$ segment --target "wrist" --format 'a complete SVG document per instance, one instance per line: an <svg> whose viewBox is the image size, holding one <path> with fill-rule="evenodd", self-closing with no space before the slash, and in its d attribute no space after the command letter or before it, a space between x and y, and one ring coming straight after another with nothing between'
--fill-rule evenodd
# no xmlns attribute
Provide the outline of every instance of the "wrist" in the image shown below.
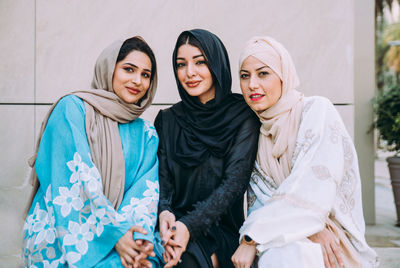
<svg viewBox="0 0 400 268"><path fill-rule="evenodd" d="M242 237L241 244L243 244L256 247L258 245L250 236L246 235L245 235Z"/></svg>

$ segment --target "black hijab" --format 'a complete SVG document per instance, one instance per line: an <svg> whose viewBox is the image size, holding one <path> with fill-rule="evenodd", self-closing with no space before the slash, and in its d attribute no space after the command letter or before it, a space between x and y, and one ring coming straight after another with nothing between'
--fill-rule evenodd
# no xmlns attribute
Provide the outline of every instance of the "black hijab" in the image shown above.
<svg viewBox="0 0 400 268"><path fill-rule="evenodd" d="M242 123L249 117L253 116L253 113L244 100L242 95L232 93L231 88L232 81L229 60L227 52L221 40L215 35L208 31L200 29L189 30L182 32L178 39L183 35L188 35L198 41L203 46L199 49L203 52L213 78L213 82L215 86L215 98L204 104L200 102L199 98L190 96L182 86L178 79L176 62L178 46L178 41L175 47L172 58L175 77L180 95L182 101L171 107L172 111L176 118L179 128L174 128L170 134L173 140L172 155L174 159L181 165L187 167L192 167L201 164L211 154L219 158L223 158L230 149L235 136Z"/></svg>

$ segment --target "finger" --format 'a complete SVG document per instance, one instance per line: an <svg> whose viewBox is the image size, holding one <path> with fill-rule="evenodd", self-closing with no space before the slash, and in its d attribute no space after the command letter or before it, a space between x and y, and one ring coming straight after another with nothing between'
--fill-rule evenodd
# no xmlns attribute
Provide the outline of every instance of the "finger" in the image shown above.
<svg viewBox="0 0 400 268"><path fill-rule="evenodd" d="M125 254L124 257L126 262L128 266L131 265L135 264L134 263L134 257L132 257L127 254Z"/></svg>
<svg viewBox="0 0 400 268"><path fill-rule="evenodd" d="M175 224L172 224L171 228L169 229L174 233L176 231L176 227Z"/></svg>
<svg viewBox="0 0 400 268"><path fill-rule="evenodd" d="M141 253L135 257L135 262L139 262L138 263L147 258L147 255L143 253Z"/></svg>
<svg viewBox="0 0 400 268"><path fill-rule="evenodd" d="M143 228L139 226L135 226L137 225L133 226L129 229L129 230L133 232L138 232L146 235L147 233L147 231Z"/></svg>
<svg viewBox="0 0 400 268"><path fill-rule="evenodd" d="M166 233L169 228L168 222L166 220L162 220L160 223L160 236L162 239L165 233Z"/></svg>
<svg viewBox="0 0 400 268"><path fill-rule="evenodd" d="M169 254L166 252L164 252L163 255L163 259L165 263L168 263L169 259Z"/></svg>
<svg viewBox="0 0 400 268"><path fill-rule="evenodd" d="M142 239L138 239L136 240L135 241L136 245L140 247L143 245L143 240Z"/></svg>
<svg viewBox="0 0 400 268"><path fill-rule="evenodd" d="M150 255L149 253L153 252L154 253L153 251L154 247L153 243L149 242L150 241L145 241L144 244L143 251L145 252L149 255Z"/></svg>
<svg viewBox="0 0 400 268"><path fill-rule="evenodd" d="M140 261L141 266L148 267L152 267L152 264L148 259L144 259Z"/></svg>
<svg viewBox="0 0 400 268"><path fill-rule="evenodd" d="M120 257L121 263L123 267L128 268L128 266L125 260L121 255Z"/></svg>
<svg viewBox="0 0 400 268"><path fill-rule="evenodd" d="M176 254L174 250L171 246L167 246L166 248L165 246L166 252L168 252L171 258L171 259L175 259L176 258Z"/></svg>
<svg viewBox="0 0 400 268"><path fill-rule="evenodd" d="M341 249L339 245L338 247L338 244L334 243L336 244L332 244L331 247L334 255L339 265L339 266L343 266L344 264L343 256L342 256L343 254Z"/></svg>
<svg viewBox="0 0 400 268"><path fill-rule="evenodd" d="M178 244L175 240L171 239L169 239L168 242L169 245L175 247L181 248L182 246Z"/></svg>
<svg viewBox="0 0 400 268"><path fill-rule="evenodd" d="M330 268L330 265L328 257L324 246L321 246L322 251L323 255L324 262L325 268Z"/></svg>
<svg viewBox="0 0 400 268"><path fill-rule="evenodd" d="M325 248L327 253L329 262L331 267L336 267L335 258L335 256L332 250L330 245L328 244Z"/></svg>
<svg viewBox="0 0 400 268"><path fill-rule="evenodd" d="M163 234L163 236L161 237L165 244L169 243L168 242L171 238L173 234L171 230L169 229L167 229Z"/></svg>

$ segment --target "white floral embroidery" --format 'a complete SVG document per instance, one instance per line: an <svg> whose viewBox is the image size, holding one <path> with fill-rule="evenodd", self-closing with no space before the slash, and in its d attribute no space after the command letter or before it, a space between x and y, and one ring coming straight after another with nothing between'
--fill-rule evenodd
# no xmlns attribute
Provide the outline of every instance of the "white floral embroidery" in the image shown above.
<svg viewBox="0 0 400 268"><path fill-rule="evenodd" d="M71 207L75 209L74 210L78 211L83 208L83 203L80 194L80 185L77 183L71 187L71 190L67 190L69 189L65 187L60 187L59 190L60 195L55 198L53 202L55 204L61 206L61 213L63 217L67 217L70 213L71 211Z"/></svg>
<svg viewBox="0 0 400 268"><path fill-rule="evenodd" d="M146 133L147 133L148 138L149 140L152 136L157 137L157 133L155 127L148 122L147 120L143 120L144 124L144 128Z"/></svg>
<svg viewBox="0 0 400 268"><path fill-rule="evenodd" d="M124 218L133 220L136 224L141 224L151 226L152 224L152 220L149 215L150 213L149 209L151 202L152 204L152 199L150 198L146 198L140 199L132 197L130 200L130 204L123 207L121 210L123 213Z"/></svg>
<svg viewBox="0 0 400 268"><path fill-rule="evenodd" d="M75 222L71 221L70 220L68 227L70 234L65 235L65 236L63 240L64 245L75 245L75 246L79 253L83 255L87 253L88 247L88 241L92 241L95 235L91 232L89 224L85 223L81 225ZM67 255L67 260L68 258L68 253Z"/></svg>
<svg viewBox="0 0 400 268"><path fill-rule="evenodd" d="M39 210L38 215L38 221L34 224L33 229L33 231L39 233L36 237L35 244L39 244L44 240L48 243L52 244L55 241L56 233L54 226L55 222L55 218L51 216L44 210Z"/></svg>
<svg viewBox="0 0 400 268"><path fill-rule="evenodd" d="M331 125L329 125L329 128L331 132L330 136L331 142L335 144L339 142L340 134L341 136L340 129L341 129L340 124L338 121L336 121Z"/></svg>
<svg viewBox="0 0 400 268"><path fill-rule="evenodd" d="M84 164L82 161L81 156L77 153L75 153L72 161L67 162L68 169L69 168L72 172L72 173L70 177L70 182L73 183L79 181L80 174Z"/></svg>
<svg viewBox="0 0 400 268"><path fill-rule="evenodd" d="M146 180L146 184L148 187L148 188L145 192L144 190L143 196L149 197L153 200L158 200L159 194L159 185L157 181L155 182L149 181L151 180Z"/></svg>
<svg viewBox="0 0 400 268"><path fill-rule="evenodd" d="M81 259L82 255L76 252L70 252L66 254L65 258L68 262L68 266L71 267L77 267L71 264L78 262Z"/></svg>
<svg viewBox="0 0 400 268"><path fill-rule="evenodd" d="M43 263L43 267L46 268L57 268L60 263L60 260L55 260L52 262L46 261L48 260L44 260Z"/></svg>
<svg viewBox="0 0 400 268"><path fill-rule="evenodd" d="M28 234L31 235L33 231L33 227L35 224L39 216L38 214L40 209L39 204L40 203L36 203L34 210L34 212L30 215L27 218L25 222L24 227L23 229L28 231Z"/></svg>
<svg viewBox="0 0 400 268"><path fill-rule="evenodd" d="M103 207L103 209L98 209L94 212L95 213L90 215L87 221L89 225L94 227L95 228L95 232L98 237L100 236L104 229L104 225L111 223L111 220L109 218L105 217L106 215L106 211Z"/></svg>
<svg viewBox="0 0 400 268"><path fill-rule="evenodd" d="M314 174L318 179L322 180L326 180L332 177L331 176L331 175L328 168L326 166L322 165L315 165L317 166L312 166L311 168Z"/></svg>

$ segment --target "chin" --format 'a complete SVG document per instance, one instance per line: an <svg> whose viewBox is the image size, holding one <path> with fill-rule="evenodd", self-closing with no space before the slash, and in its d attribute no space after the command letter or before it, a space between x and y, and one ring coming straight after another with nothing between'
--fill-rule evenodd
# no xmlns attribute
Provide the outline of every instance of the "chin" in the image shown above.
<svg viewBox="0 0 400 268"><path fill-rule="evenodd" d="M256 112L262 112L268 109L268 108L263 107L262 105L256 104L254 105L249 105L252 110Z"/></svg>

